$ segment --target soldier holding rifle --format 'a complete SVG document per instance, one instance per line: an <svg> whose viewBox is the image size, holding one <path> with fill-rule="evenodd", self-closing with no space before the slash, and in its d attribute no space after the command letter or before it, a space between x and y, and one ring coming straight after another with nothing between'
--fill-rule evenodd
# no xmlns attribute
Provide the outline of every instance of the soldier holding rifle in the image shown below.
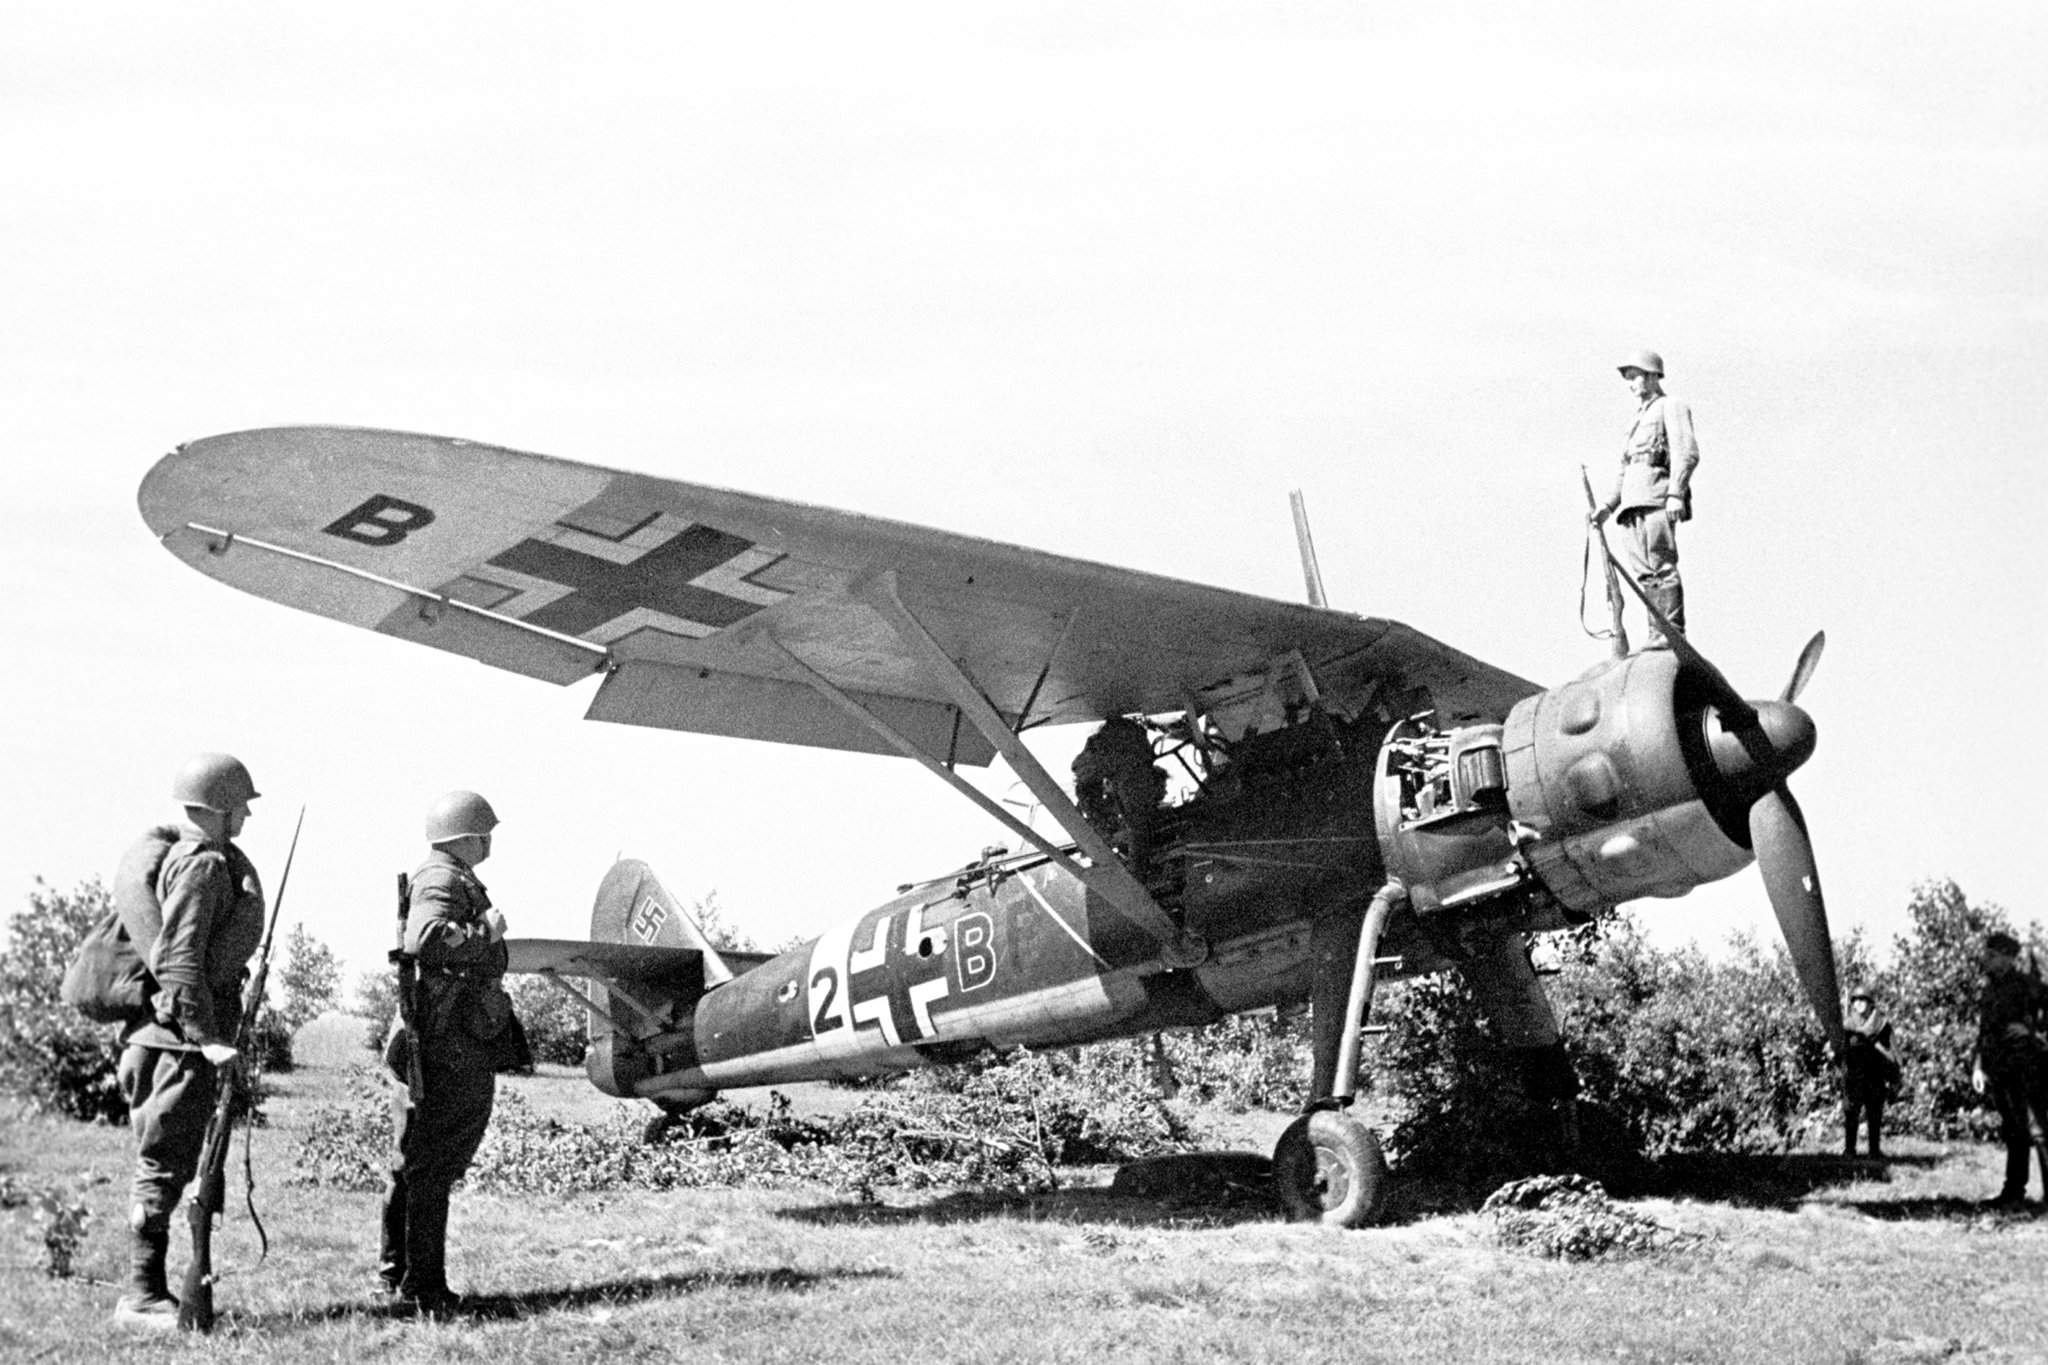
<svg viewBox="0 0 2048 1365"><path fill-rule="evenodd" d="M169 1293L165 1266L173 1212L198 1169L218 1089L240 1059L234 1034L242 1013L241 988L264 931L264 897L255 869L233 840L240 832L258 793L245 766L227 753L206 753L185 763L171 786L185 819L145 894L161 903L162 924L152 943L138 945L156 982L153 1017L126 1030L117 1074L138 1151L129 1213L131 1278L113 1313L116 1323L148 1330L168 1329L178 1322L179 1304Z"/></svg>
<svg viewBox="0 0 2048 1365"><path fill-rule="evenodd" d="M1685 617L1676 527L1692 515L1690 480L1700 455L1688 405L1663 392L1664 361L1656 352L1645 350L1630 354L1618 368L1639 403L1624 442L1620 468L1610 494L1590 515L1596 527L1618 513L1621 558L1648 599L1677 630L1684 631ZM1644 648L1670 647L1653 620Z"/></svg>

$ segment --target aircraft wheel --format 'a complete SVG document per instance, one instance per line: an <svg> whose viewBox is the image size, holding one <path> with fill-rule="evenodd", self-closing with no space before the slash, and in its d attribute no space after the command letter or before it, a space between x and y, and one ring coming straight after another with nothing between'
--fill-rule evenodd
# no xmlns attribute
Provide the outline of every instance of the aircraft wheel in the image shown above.
<svg viewBox="0 0 2048 1365"><path fill-rule="evenodd" d="M1387 1167L1377 1139L1361 1122L1339 1111L1320 1110L1299 1117L1284 1131L1274 1149L1273 1176L1276 1193L1285 1212L1291 1219L1349 1228L1369 1225L1378 1217L1386 1195Z"/></svg>

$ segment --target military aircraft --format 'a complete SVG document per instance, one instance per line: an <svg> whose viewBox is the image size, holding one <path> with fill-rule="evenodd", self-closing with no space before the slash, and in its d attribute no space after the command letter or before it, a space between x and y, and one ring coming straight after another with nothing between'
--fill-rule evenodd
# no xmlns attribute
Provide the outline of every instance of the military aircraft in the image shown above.
<svg viewBox="0 0 2048 1365"><path fill-rule="evenodd" d="M602 1090L680 1112L726 1088L886 1073L1000 1048L1063 1046L1190 1025L1272 1005L1310 1004L1313 1101L1275 1146L1276 1188L1294 1216L1360 1226L1380 1211L1386 1167L1372 1132L1351 1112L1366 1021L1378 982L1449 969L1461 971L1539 1095L1573 1090L1555 1019L1529 957L1529 935L1584 923L1626 900L1676 896L1758 861L1803 987L1832 1042L1842 1038L1833 952L1809 838L1785 780L1813 751L1813 722L1794 704L1820 653L1817 635L1776 700L1749 702L1676 630L1670 648L1609 659L1549 691L1398 623L1326 608L1308 555L1309 604L1287 603L876 518L436 436L340 427L290 427L211 436L182 446L150 469L138 494L144 519L173 554L216 580L275 601L562 686L601 674L588 719L911 758L973 802L1018 839L778 955L719 952L643 864L620 861L597 890L589 941L515 940L513 967L542 973L588 1005L588 1076ZM1035 726L1094 722L1070 794L1021 741ZM959 774L1001 756L1062 833L1050 838Z"/></svg>

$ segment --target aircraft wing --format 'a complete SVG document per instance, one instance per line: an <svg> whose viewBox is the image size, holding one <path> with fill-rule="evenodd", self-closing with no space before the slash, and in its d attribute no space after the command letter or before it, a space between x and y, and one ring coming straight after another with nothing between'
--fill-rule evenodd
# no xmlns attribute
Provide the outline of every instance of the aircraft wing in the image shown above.
<svg viewBox="0 0 2048 1365"><path fill-rule="evenodd" d="M171 551L202 572L255 595L558 684L605 675L587 714L595 719L869 752L897 752L828 695L834 689L947 762L986 764L993 752L870 592L879 579L1013 728L1201 706L1210 715L1247 711L1280 671L1305 672L1324 696L1423 695L1448 717L1498 716L1537 687L1397 623L1268 599L869 516L546 457L459 439L359 428L289 426L193 440L155 464L139 489L143 518Z"/></svg>
<svg viewBox="0 0 2048 1365"><path fill-rule="evenodd" d="M565 975L654 984L667 983L677 978L698 981L703 955L695 949L572 940L515 938L506 940L509 973L553 972Z"/></svg>

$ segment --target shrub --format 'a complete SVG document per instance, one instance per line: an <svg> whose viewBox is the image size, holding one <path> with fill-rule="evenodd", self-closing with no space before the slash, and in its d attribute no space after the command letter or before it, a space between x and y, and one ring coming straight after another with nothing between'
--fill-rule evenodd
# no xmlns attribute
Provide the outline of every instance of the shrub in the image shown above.
<svg viewBox="0 0 2048 1365"><path fill-rule="evenodd" d="M273 974L273 985L282 996L283 1004L276 1012L285 1034L292 1034L321 1014L337 1007L339 1000L340 966L334 952L315 937L301 924L295 924L285 944L282 958Z"/></svg>
<svg viewBox="0 0 2048 1365"><path fill-rule="evenodd" d="M63 1185L29 1186L8 1175L0 1175L0 1210L20 1211L38 1235L44 1250L44 1273L51 1278L69 1278L74 1274L77 1255L93 1216L89 1203Z"/></svg>
<svg viewBox="0 0 2048 1365"><path fill-rule="evenodd" d="M89 928L111 909L111 894L95 877L64 894L37 880L25 906L9 919L7 949L0 953L0 1087L25 1099L32 1108L87 1120L126 1122L126 1108L115 1079L120 1052L115 1028L89 1023L58 998L62 976Z"/></svg>
<svg viewBox="0 0 2048 1365"><path fill-rule="evenodd" d="M1624 918L1567 960L1551 991L1587 1098L1621 1116L1650 1155L1696 1150L1784 1150L1809 1137L1820 1124L1830 1127L1841 1103L1823 1037L1781 947L1765 952L1751 939L1736 938L1726 959L1710 960L1697 946L1661 953L1649 947L1634 921Z"/></svg>
<svg viewBox="0 0 2048 1365"><path fill-rule="evenodd" d="M369 1021L369 1025L364 1032L364 1046L371 1053L381 1057L387 1030L398 1011L395 968L386 968L362 973L358 978L355 995L349 1011Z"/></svg>
<svg viewBox="0 0 2048 1365"><path fill-rule="evenodd" d="M1502 1245L1557 1259L1587 1260L1609 1255L1644 1254L1691 1240L1626 1207L1614 1204L1600 1184L1577 1175L1540 1176L1508 1183L1489 1196L1480 1210L1495 1220L1495 1237Z"/></svg>
<svg viewBox="0 0 2048 1365"><path fill-rule="evenodd" d="M1008 1190L1036 1190L1055 1185L1057 1165L1185 1150L1187 1126L1155 1097L1092 1078L1065 1056L1020 1053L973 1065L918 1072L876 1089L856 1108L831 1120L798 1120L779 1095L764 1117L717 1102L682 1116L654 1143L643 1140L645 1109L622 1102L602 1124L573 1124L539 1114L514 1091L501 1092L486 1138L466 1179L471 1188L516 1193L566 1193L627 1188L660 1190L701 1186L823 1184L867 1197L877 1185L921 1186L970 1184ZM365 1066L353 1074L347 1100L320 1106L295 1156L293 1181L367 1190L383 1184L392 1137L390 1089Z"/></svg>
<svg viewBox="0 0 2048 1365"><path fill-rule="evenodd" d="M1888 1123L1900 1130L1938 1137L1961 1136L1988 1138L1997 1132L1997 1118L1969 1085L1977 1038L1977 1003L1982 973L1978 957L1983 936L1994 930L2015 931L2002 909L1991 904L1973 906L1955 882L1941 879L1916 885L1908 909L1908 928L1895 938L1889 967L1874 978L1873 992L1894 1025L1895 1054L1902 1070L1900 1094L1888 1113ZM2041 927L2033 925L2026 936L2041 947Z"/></svg>
<svg viewBox="0 0 2048 1365"><path fill-rule="evenodd" d="M1423 1168L1455 1180L1471 1180L1484 1173L1521 1172L1540 1168L1550 1154L1554 1120L1526 1098L1510 1057L1493 1042L1474 994L1458 973L1444 973L1388 985L1377 998L1374 1018L1389 1029L1370 1058L1392 1121L1385 1141L1394 1164Z"/></svg>
<svg viewBox="0 0 2048 1365"><path fill-rule="evenodd" d="M1255 1109L1287 1112L1300 1110L1307 1104L1311 1065L1308 1013L1300 1012L1235 1016L1197 1030L1165 1035L1164 1053L1170 1075L1181 1097L1240 1113Z"/></svg>
<svg viewBox="0 0 2048 1365"><path fill-rule="evenodd" d="M1623 914L1553 940L1563 962L1547 988L1581 1088L1581 1132L1591 1148L1578 1155L1595 1163L1695 1150L1783 1150L1833 1130L1841 1101L1824 1042L1782 948L1762 949L1752 940L1736 939L1725 959L1712 960L1697 946L1662 952L1648 943L1633 919ZM1375 1057L1395 1114L1390 1155L1462 1178L1495 1178L1546 1169L1564 1159L1558 1117L1527 1098L1514 1060L1496 1045L1477 998L1455 972L1390 986L1381 1018L1391 1029ZM1841 956L1861 972L1861 942L1850 939Z"/></svg>
<svg viewBox="0 0 2048 1365"><path fill-rule="evenodd" d="M525 1029L535 1060L541 1062L577 1066L583 1063L587 1047L586 1008L574 998L538 976L522 976L510 982L510 993L515 1011Z"/></svg>

